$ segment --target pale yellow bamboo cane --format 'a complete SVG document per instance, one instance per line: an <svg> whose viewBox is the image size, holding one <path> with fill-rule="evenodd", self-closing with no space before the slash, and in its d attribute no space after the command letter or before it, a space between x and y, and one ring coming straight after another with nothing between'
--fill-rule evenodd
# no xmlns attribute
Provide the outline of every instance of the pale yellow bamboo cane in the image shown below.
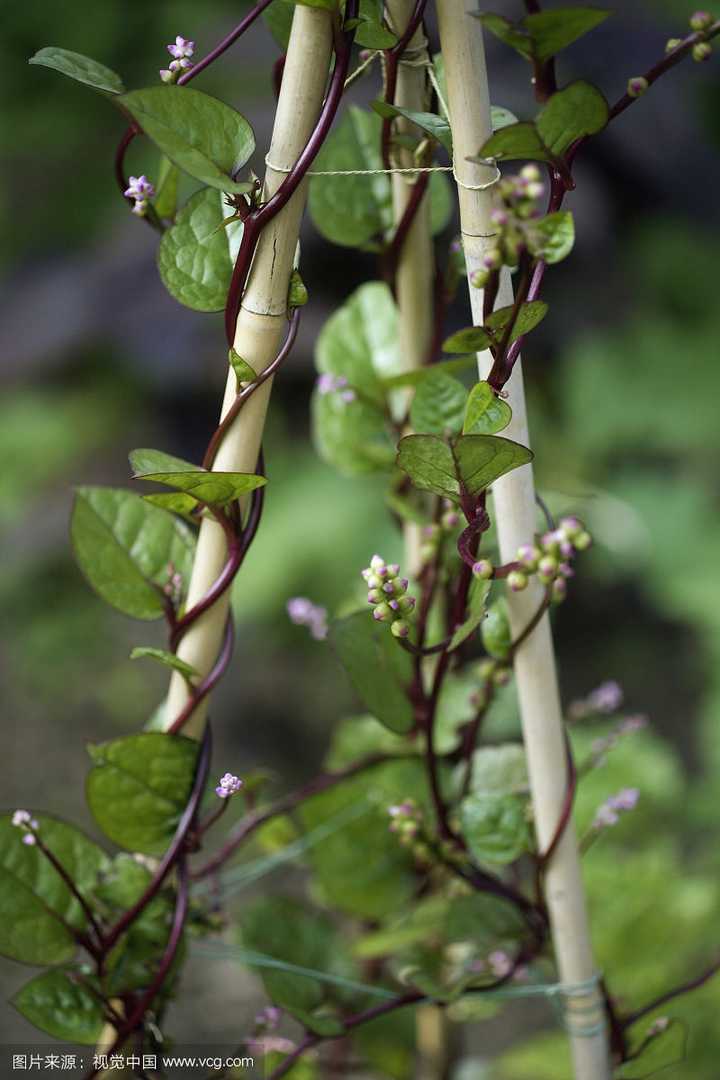
<svg viewBox="0 0 720 1080"><path fill-rule="evenodd" d="M481 23L468 13L466 0L437 0L441 45L445 64L456 173L460 180L459 195L462 234L468 275L479 268L483 254L492 246L492 191L471 191L461 185L480 185L492 177L491 167L468 163L491 134L490 110ZM575 829L568 825L546 872L545 889L560 980L587 989L567 999L567 1016L576 1080L608 1080L610 1071L607 1037L600 991L591 983L595 972ZM516 654L515 667L539 850L547 850L559 822L567 781L563 726L549 619L546 615ZM525 465L493 484L493 502L503 561L512 561L520 544L531 541L537 525L532 467ZM514 417L503 435L529 445L521 365L518 361L507 388ZM538 608L543 589L535 583L524 592L509 596L512 633L519 634ZM482 291L469 288L474 322L482 324ZM497 306L513 302L509 277L504 277ZM492 358L486 352L478 356L480 377L486 377Z"/></svg>
<svg viewBox="0 0 720 1080"><path fill-rule="evenodd" d="M395 282L398 311L400 350L403 370L417 369L425 363L432 333L434 278L434 256L431 231L429 191L426 191L404 241L396 269ZM447 1063L446 1025L444 1011L433 1005L419 1005L416 1010L416 1051L415 1068L416 1080L437 1080L444 1075ZM398 65L394 105L413 111L428 111L427 41L421 24L412 37ZM401 220L419 176L395 173L392 177L393 215L396 226ZM404 567L411 576L416 576L420 569L421 528L411 522L404 525ZM414 0L387 0L386 8L390 24L396 33L401 34L407 27L414 9ZM393 154L393 165L410 169L415 163L410 148L398 147ZM417 135L418 128L404 117L394 121L394 130L399 134Z"/></svg>
<svg viewBox="0 0 720 1080"><path fill-rule="evenodd" d="M298 4L295 9L268 159L279 168L267 167L264 186L265 199L274 193L304 148L321 108L328 77L332 39L331 12ZM306 195L306 184L301 185L280 213L266 226L261 235L238 317L234 344L237 351L259 374L275 359L285 331L288 287ZM271 387L271 378L252 395L227 433L215 458L214 469L222 471L255 472ZM180 642L177 654L204 676L210 671L219 652L231 597L228 592L195 622ZM188 608L201 600L221 572L228 552L222 527L207 517L201 525L187 600ZM173 672L167 700L167 726L171 725L189 698L184 678ZM205 702L194 712L183 733L199 739L205 724ZM229 371L221 415L225 415L237 392L235 374Z"/></svg>
<svg viewBox="0 0 720 1080"><path fill-rule="evenodd" d="M426 359L432 331L434 262L430 220L430 198L427 190L403 244L395 275L396 297L398 306L400 351L403 370L410 370L422 366ZM398 65L394 105L414 111L427 111L427 66L428 60L427 41L421 24L412 36ZM395 173L392 177L394 223L399 224L411 196L414 184L420 179L418 175ZM420 527L413 523L406 523L404 530L404 567L411 576L416 576L420 568ZM387 11L390 24L398 35L406 29L414 9L413 0L387 0ZM415 163L410 148L398 147L393 154L393 165L410 169ZM399 118L393 123L396 133L417 135L418 128L405 118Z"/></svg>

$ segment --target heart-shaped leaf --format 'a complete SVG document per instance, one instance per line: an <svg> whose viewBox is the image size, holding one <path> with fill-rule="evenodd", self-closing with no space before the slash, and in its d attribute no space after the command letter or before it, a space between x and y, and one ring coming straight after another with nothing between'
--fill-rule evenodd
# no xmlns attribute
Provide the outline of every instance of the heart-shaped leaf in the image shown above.
<svg viewBox="0 0 720 1080"><path fill-rule="evenodd" d="M158 86L125 93L116 99L119 106L129 113L166 156L190 176L218 190L241 193L251 190L252 185L235 181L232 177L249 159L255 148L253 131L246 119L228 105L202 92L183 86Z"/></svg>
<svg viewBox="0 0 720 1080"><path fill-rule="evenodd" d="M22 963L37 965L57 964L70 961L77 948L69 928L84 929L87 922L84 912L55 868L37 846L23 843L23 831L12 825L11 814L0 816L0 953ZM84 895L90 896L99 872L107 866L109 860L99 847L76 828L49 816L33 813L43 843L55 856Z"/></svg>
<svg viewBox="0 0 720 1080"><path fill-rule="evenodd" d="M454 457L449 445L439 437L432 435L419 434L406 436L398 443L397 466L408 474L415 487L432 492L456 502L460 496L460 486L456 470Z"/></svg>
<svg viewBox="0 0 720 1080"><path fill-rule="evenodd" d="M542 301L531 301L521 305L514 320L512 331L509 338L509 343L512 343L532 330L542 321L547 313L548 305ZM492 331L497 341L501 340L508 325L513 318L515 308L511 305L494 311L488 317L485 324L485 329Z"/></svg>
<svg viewBox="0 0 720 1080"><path fill-rule="evenodd" d="M43 66L53 69L75 80L107 93L121 94L126 90L119 75L104 65L81 54L57 47L46 47L41 49L29 60L29 64Z"/></svg>
<svg viewBox="0 0 720 1080"><path fill-rule="evenodd" d="M448 435L458 434L461 429L467 396L466 388L460 382L444 372L431 370L430 374L418 385L410 410L410 422L415 432Z"/></svg>
<svg viewBox="0 0 720 1080"><path fill-rule="evenodd" d="M186 306L196 310L210 312L224 309L228 290L243 231L243 223L235 221L223 226L222 222L229 213L222 194L210 186L194 194L180 211L174 225L164 232L158 250L157 259L161 279L172 296Z"/></svg>
<svg viewBox="0 0 720 1080"><path fill-rule="evenodd" d="M168 580L170 565L185 581L189 580L195 544L194 534L185 524L164 510L150 505L138 495L122 489L98 487L82 487L77 490L71 523L71 535L77 562L91 585L103 599L127 615L148 620L161 617L165 611L162 589Z"/></svg>
<svg viewBox="0 0 720 1080"><path fill-rule="evenodd" d="M139 449L131 452L129 457L134 477L170 486L190 495L198 501L219 506L235 500L241 496L266 484L267 478L252 474L225 472L216 472L200 469L190 463L163 452L147 449Z"/></svg>
<svg viewBox="0 0 720 1080"><path fill-rule="evenodd" d="M530 849L531 844L529 824L524 800L512 795L474 793L466 797L460 805L460 814L463 827L463 834L467 841L471 852L478 861L506 864L511 862Z"/></svg>
<svg viewBox="0 0 720 1080"><path fill-rule="evenodd" d="M574 222L572 213L568 211L559 211L533 222L528 232L528 247L532 254L550 264L558 263L568 255L573 248L575 237Z"/></svg>
<svg viewBox="0 0 720 1080"><path fill-rule="evenodd" d="M372 109L383 118L393 118L401 116L407 119L440 143L448 152L452 154L452 138L450 126L447 120L440 116L432 113L414 111L399 107L380 100L372 102Z"/></svg>
<svg viewBox="0 0 720 1080"><path fill-rule="evenodd" d="M198 749L197 742L186 737L154 732L146 732L88 747L95 766L88 775L86 790L88 804L99 827L113 842L126 849L152 855L162 854L171 839L191 792Z"/></svg>
<svg viewBox="0 0 720 1080"><path fill-rule="evenodd" d="M563 153L571 144L581 137L597 133L605 127L608 121L609 113L607 102L598 89L586 81L578 80L553 95L538 116L536 122L538 134L551 156L556 157Z"/></svg>
<svg viewBox="0 0 720 1080"><path fill-rule="evenodd" d="M503 399L498 397L487 382L478 382L471 390L467 402L463 426L463 434L483 434L492 435L504 429L510 421L512 414L510 407Z"/></svg>
<svg viewBox="0 0 720 1080"><path fill-rule="evenodd" d="M412 678L412 663L410 655L400 648L386 625L375 622L369 609L332 622L329 632L329 640L345 669L357 693L369 711L389 730L402 734L410 730L414 721L413 711L405 691Z"/></svg>
<svg viewBox="0 0 720 1080"><path fill-rule="evenodd" d="M12 1004L34 1026L57 1039L83 1045L95 1045L100 1037L105 1020L101 999L97 991L90 990L83 981L89 977L69 970L48 970L27 983L12 997Z"/></svg>
<svg viewBox="0 0 720 1080"><path fill-rule="evenodd" d="M454 444L453 451L457 466L457 473L465 491L474 496L486 489L497 479L516 468L529 463L533 457L532 452L527 448L513 441L500 436L474 435L463 435Z"/></svg>
<svg viewBox="0 0 720 1080"><path fill-rule="evenodd" d="M548 160L548 151L539 135L534 123L525 121L509 125L494 133L484 144L476 157L470 157L470 161L481 161L491 157L499 161L504 160L525 159L543 161Z"/></svg>
<svg viewBox="0 0 720 1080"><path fill-rule="evenodd" d="M507 472L532 460L532 453L526 448L503 437L483 435L464 435L459 437L451 447L436 435L409 435L400 440L398 447L397 466L407 473L415 486L458 502L463 494L475 496Z"/></svg>

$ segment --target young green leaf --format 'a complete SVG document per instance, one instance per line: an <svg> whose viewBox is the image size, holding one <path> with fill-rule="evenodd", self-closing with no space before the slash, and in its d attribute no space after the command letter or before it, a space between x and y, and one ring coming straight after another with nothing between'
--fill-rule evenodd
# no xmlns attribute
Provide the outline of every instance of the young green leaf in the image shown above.
<svg viewBox="0 0 720 1080"><path fill-rule="evenodd" d="M276 42L284 52L286 52L291 30L294 8L294 4L286 0L274 0L263 12L263 19Z"/></svg>
<svg viewBox="0 0 720 1080"><path fill-rule="evenodd" d="M360 0L359 13L355 35L355 44L367 49L380 50L391 48L397 43L397 36L386 27L383 22L383 4L377 0Z"/></svg>
<svg viewBox="0 0 720 1080"><path fill-rule="evenodd" d="M440 372L450 375L475 367L477 363L477 359L474 354L436 363L412 370L401 372L399 374L382 379L382 385L388 390L406 386L418 386L427 379Z"/></svg>
<svg viewBox="0 0 720 1080"><path fill-rule="evenodd" d="M487 349L492 343L492 339L483 327L477 327L473 326L456 332L444 341L442 347L444 352L459 353L478 352Z"/></svg>
<svg viewBox="0 0 720 1080"><path fill-rule="evenodd" d="M547 313L548 305L541 301L531 301L521 305L518 311L509 340L512 343L532 330L542 321ZM484 327L492 331L496 340L500 341L513 316L515 308L512 305L495 310L489 315Z"/></svg>
<svg viewBox="0 0 720 1080"><path fill-rule="evenodd" d="M415 487L425 490L457 502L460 496L460 487L452 451L446 442L434 435L419 434L406 436L398 443L397 462L398 467L407 473Z"/></svg>
<svg viewBox="0 0 720 1080"><path fill-rule="evenodd" d="M491 582L474 578L469 593L466 618L454 631L447 651L452 651L457 648L472 635L483 619L486 611L486 602Z"/></svg>
<svg viewBox="0 0 720 1080"><path fill-rule="evenodd" d="M153 659L167 667L180 673L187 680L191 680L198 677L198 672L189 664L182 660L174 653L156 647L148 646L134 647L130 654L130 659L149 658Z"/></svg>
<svg viewBox="0 0 720 1080"><path fill-rule="evenodd" d="M71 523L71 537L78 565L95 591L109 603L127 615L147 620L161 617L165 611L162 587L167 583L169 564L188 581L196 542L193 532L173 515L160 508L149 505L140 496L122 489L95 487L77 488Z"/></svg>
<svg viewBox="0 0 720 1080"><path fill-rule="evenodd" d="M200 469L190 463L163 452L149 449L139 449L131 452L129 456L134 478L141 479L166 485L193 496L196 500L212 505L223 505L267 483L266 478L253 474L222 472L216 472Z"/></svg>
<svg viewBox="0 0 720 1080"><path fill-rule="evenodd" d="M234 371L238 381L243 383L252 382L257 379L257 374L247 361L242 358L232 346L228 352L228 360Z"/></svg>
<svg viewBox="0 0 720 1080"><path fill-rule="evenodd" d="M356 692L370 712L391 731L404 733L410 730L414 721L413 711L407 697L406 689L412 677L412 663L410 655L400 648L387 627L376 622L368 609L330 623L329 641L344 667Z"/></svg>
<svg viewBox="0 0 720 1080"><path fill-rule="evenodd" d="M225 226L221 224L228 212L222 193L209 186L195 193L181 209L174 224L163 233L157 253L158 268L164 285L176 300L194 310L209 312L223 310L243 231L243 224L236 220Z"/></svg>
<svg viewBox="0 0 720 1080"><path fill-rule="evenodd" d="M384 413L372 404L358 398L346 403L339 394L321 394L316 390L313 394L311 406L313 443L318 454L323 460L343 474L349 476L391 470L394 458L394 446Z"/></svg>
<svg viewBox="0 0 720 1080"><path fill-rule="evenodd" d="M476 435L464 435L459 437L452 448L456 463L457 475L465 491L472 495L477 495L506 473L530 462L533 457L532 452L526 447L500 436Z"/></svg>
<svg viewBox="0 0 720 1080"><path fill-rule="evenodd" d="M105 1019L101 1000L96 988L94 992L83 984L89 978L71 970L51 969L35 977L18 991L11 1000L16 1009L35 1027L57 1039L83 1045L95 1045L100 1037Z"/></svg>
<svg viewBox="0 0 720 1080"><path fill-rule="evenodd" d="M463 426L463 434L480 434L493 435L504 429L510 421L512 414L510 407L502 398L498 397L487 382L481 381L472 388L468 397Z"/></svg>
<svg viewBox="0 0 720 1080"><path fill-rule="evenodd" d="M527 59L532 59L532 43L527 33L522 31L519 26L513 24L505 17L492 13L476 13L471 13L479 18L485 28L505 44L511 47Z"/></svg>
<svg viewBox="0 0 720 1080"><path fill-rule="evenodd" d="M543 63L599 25L612 13L608 10L583 7L567 7L527 15L522 21L522 25L530 35L533 57Z"/></svg>
<svg viewBox="0 0 720 1080"><path fill-rule="evenodd" d="M250 191L252 185L235 181L232 177L249 159L256 147L253 132L248 122L234 109L211 96L184 86L159 86L128 92L117 98L118 105L134 119L167 157L192 177L218 190L239 193Z"/></svg>
<svg viewBox="0 0 720 1080"><path fill-rule="evenodd" d="M553 95L536 119L537 132L551 157L558 157L574 142L580 137L597 133L606 126L609 115L608 105L604 97L597 88L582 80L578 80Z"/></svg>
<svg viewBox="0 0 720 1080"><path fill-rule="evenodd" d="M509 795L518 795L527 793L529 785L526 755L523 745L516 743L505 743L497 746L485 746L476 751L473 758L472 781L471 793ZM464 775L464 768L459 768L458 773L461 779Z"/></svg>
<svg viewBox="0 0 720 1080"><path fill-rule="evenodd" d="M444 372L431 370L429 376L420 382L413 399L410 411L410 422L416 432L443 435L457 434L461 430L467 395L466 389L460 382Z"/></svg>
<svg viewBox="0 0 720 1080"><path fill-rule="evenodd" d="M309 298L308 291L298 270L294 269L291 274L288 292L288 310L306 305Z"/></svg>
<svg viewBox="0 0 720 1080"><path fill-rule="evenodd" d="M113 842L126 849L152 855L162 854L173 835L192 788L198 745L193 739L163 733L145 732L89 747L94 766L88 776L86 790L88 804L99 827Z"/></svg>
<svg viewBox="0 0 720 1080"><path fill-rule="evenodd" d="M573 247L575 238L574 221L571 211L558 211L532 223L531 227L528 231L528 247L532 254L550 264L558 263L570 253Z"/></svg>
<svg viewBox="0 0 720 1080"><path fill-rule="evenodd" d="M525 802L516 796L495 794L475 794L466 797L460 804L460 814L463 827L463 834L467 841L471 852L478 861L505 864L512 862L529 849L531 842Z"/></svg>
<svg viewBox="0 0 720 1080"><path fill-rule="evenodd" d="M57 47L46 47L39 50L28 62L29 64L43 66L53 69L75 80L107 93L122 94L126 90L119 75L107 67L81 54Z"/></svg>
<svg viewBox="0 0 720 1080"><path fill-rule="evenodd" d="M377 100L372 103L372 109L383 118L393 118L401 116L409 120L440 143L448 152L452 154L452 137L449 123L443 117L427 112L418 112L395 106L381 100Z"/></svg>
<svg viewBox="0 0 720 1080"><path fill-rule="evenodd" d="M189 494L182 492L163 492L142 495L143 500L157 507L179 514L189 520L196 521L192 514L199 504L198 500Z"/></svg>
<svg viewBox="0 0 720 1080"><path fill-rule="evenodd" d="M58 873L36 845L24 845L21 830L12 825L12 815L0 815L0 954L23 963L37 965L57 964L69 961L76 951L76 944L69 928L84 929L87 922L84 912ZM34 813L43 842L55 856L84 895L90 897L98 875L109 863L105 853L79 830L52 817Z"/></svg>
<svg viewBox="0 0 720 1080"><path fill-rule="evenodd" d="M548 160L548 151L542 140L534 123L525 121L509 125L494 133L481 148L477 157L470 157L471 161L481 161L490 157L501 160L525 159L543 161Z"/></svg>

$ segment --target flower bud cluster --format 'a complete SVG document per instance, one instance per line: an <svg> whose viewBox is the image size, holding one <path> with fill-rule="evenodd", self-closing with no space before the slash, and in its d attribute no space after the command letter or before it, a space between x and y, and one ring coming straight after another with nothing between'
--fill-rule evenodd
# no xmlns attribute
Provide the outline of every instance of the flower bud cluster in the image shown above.
<svg viewBox="0 0 720 1080"><path fill-rule="evenodd" d="M504 205L492 211L491 219L497 231L496 245L483 256L482 267L471 274L471 284L477 288L484 288L491 274L504 265L516 268L521 253L527 246L526 222L541 217L541 211L537 204L545 190L538 167L528 163L518 174L505 177L497 185Z"/></svg>
<svg viewBox="0 0 720 1080"><path fill-rule="evenodd" d="M433 860L432 852L422 837L423 816L414 799L407 797L401 802L388 807L388 813L391 819L389 830L396 835L400 843L405 847L409 848L414 856L420 863L430 864Z"/></svg>
<svg viewBox="0 0 720 1080"><path fill-rule="evenodd" d="M574 700L568 708L568 715L570 720L575 721L581 720L596 714L610 714L616 712L623 703L624 695L621 686L614 680L606 680L588 694L585 698Z"/></svg>
<svg viewBox="0 0 720 1080"><path fill-rule="evenodd" d="M238 777L230 773L226 773L221 778L218 785L215 790L219 798L226 799L240 792L243 786L243 781Z"/></svg>
<svg viewBox="0 0 720 1080"><path fill-rule="evenodd" d="M322 396L335 393L339 394L340 400L347 405L356 399L356 394L354 390L349 387L347 377L343 376L338 376L328 373L321 373L317 379L316 386L318 393Z"/></svg>
<svg viewBox="0 0 720 1080"><path fill-rule="evenodd" d="M168 579L166 583L163 587L163 592L176 606L181 602L183 593L183 580L182 576L176 569L173 563L171 562L167 564L166 570Z"/></svg>
<svg viewBox="0 0 720 1080"><path fill-rule="evenodd" d="M560 521L558 528L547 532L540 537L538 543L522 545L518 550L516 559L520 568L509 572L507 579L508 587L514 592L525 590L529 582L529 575L536 574L540 584L551 588L551 598L554 603L561 603L567 595L567 580L575 574L571 562L577 552L586 550L592 542L591 536L576 517L567 517Z"/></svg>
<svg viewBox="0 0 720 1080"><path fill-rule="evenodd" d="M128 186L124 192L125 197L133 199L134 203L131 212L142 217L146 215L149 205L149 201L155 194L155 190L152 184L145 175L138 177L130 176Z"/></svg>
<svg viewBox="0 0 720 1080"><path fill-rule="evenodd" d="M606 761L607 755L620 741L623 737L647 727L647 718L641 715L633 715L625 718L614 730L604 737L594 740L591 746L591 758L589 763L592 768L602 765Z"/></svg>
<svg viewBox="0 0 720 1080"><path fill-rule="evenodd" d="M376 554L372 558L368 567L361 572L368 586L367 600L373 607L373 618L378 621L390 623L391 632L398 638L408 637L410 625L406 618L415 607L416 599L407 594L408 579L399 577L399 564L386 564L382 557Z"/></svg>
<svg viewBox="0 0 720 1080"><path fill-rule="evenodd" d="M183 72L192 66L191 58L194 52L195 42L185 39L178 35L173 44L167 45L167 50L173 58L167 69L161 69L159 73L162 81L167 84L174 84Z"/></svg>
<svg viewBox="0 0 720 1080"><path fill-rule="evenodd" d="M623 788L616 795L607 799L598 809L592 824L592 828L598 831L613 826L618 823L621 814L633 810L637 804L640 794L638 788Z"/></svg>
<svg viewBox="0 0 720 1080"><path fill-rule="evenodd" d="M689 20L690 29L696 34L706 35L713 25L714 21L712 14L704 10L699 10L692 14ZM707 61L712 56L712 46L708 40L697 42L692 48L691 53L693 60L699 63ZM666 43L665 49L666 53L671 52L679 46L683 44L683 40L679 38L670 38Z"/></svg>
<svg viewBox="0 0 720 1080"><path fill-rule="evenodd" d="M39 828L39 823L28 811L19 809L13 813L11 821L13 826L21 829L24 834L21 841L28 846L32 846L36 844L36 839L35 834Z"/></svg>

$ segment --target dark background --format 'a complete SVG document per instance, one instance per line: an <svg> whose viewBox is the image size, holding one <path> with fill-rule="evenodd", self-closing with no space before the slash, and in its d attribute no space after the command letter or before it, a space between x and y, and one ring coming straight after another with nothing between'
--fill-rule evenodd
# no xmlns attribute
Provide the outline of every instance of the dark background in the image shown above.
<svg viewBox="0 0 720 1080"><path fill-rule="evenodd" d="M717 272L720 111L718 64L682 65L581 153L569 206L576 215L578 242L571 259L547 277L550 316L533 336L525 357L539 485L548 498L581 506L598 539L556 620L561 679L568 702L611 676L624 686L628 710L648 714L652 729L598 776L588 807L628 782L644 792L635 818L587 859L599 957L617 992L639 1002L707 962L717 941L717 771L720 764L720 527L717 478L720 458ZM129 214L114 185L111 162L123 121L98 94L26 62L38 48L53 43L93 56L122 73L128 86L153 84L176 33L195 39L201 56L236 22L244 6L226 2L122 4L113 0L56 5L32 2L4 7L0 62L4 134L0 214L4 233L0 319L3 392L0 402L0 493L2 641L3 803L47 809L92 827L83 801L84 745L140 728L164 694L163 670L126 659L133 644L163 644L158 625L136 625L102 605L74 566L67 532L74 483L128 484L127 450L154 445L195 460L215 424L226 367L221 317L183 310L165 293L154 266L156 235ZM329 313L356 285L376 275L374 258L330 246L305 226L302 271L311 297L293 358L275 385L266 446L270 483L263 527L235 588L238 640L234 664L213 702L217 770L243 773L260 763L274 772L278 790L311 774L322 756L333 721L353 704L349 690L329 654L284 617L287 597L306 594L332 611L351 593L370 552L399 553L399 542L382 510L381 480L343 480L316 459L308 438L313 341ZM683 35L692 4L668 2L618 4L618 14L560 58L561 82L580 75L596 83L611 101L661 55L667 37ZM254 1005L251 982L230 959L192 962L174 1025L201 1040L241 1038ZM271 66L278 49L262 22L197 84L240 108L256 128L258 173L272 122ZM664 1075L713 1080L720 1052L718 985L701 991L674 1011L694 1020L689 1060ZM525 118L534 108L521 58L488 41L492 99ZM520 1080L560 1080L553 1046L534 1043L475 1075ZM501 1023L482 1031L479 1056L520 1043L523 1012L509 1010ZM31 1036L9 1006L0 1010L0 1037L9 1042ZM130 172L153 171L147 149L132 149ZM8 990L27 977L19 965L3 964ZM467 322L464 300L450 314L448 331ZM494 9L513 17L522 5L505 2ZM354 93L357 101L377 93L375 82Z"/></svg>

